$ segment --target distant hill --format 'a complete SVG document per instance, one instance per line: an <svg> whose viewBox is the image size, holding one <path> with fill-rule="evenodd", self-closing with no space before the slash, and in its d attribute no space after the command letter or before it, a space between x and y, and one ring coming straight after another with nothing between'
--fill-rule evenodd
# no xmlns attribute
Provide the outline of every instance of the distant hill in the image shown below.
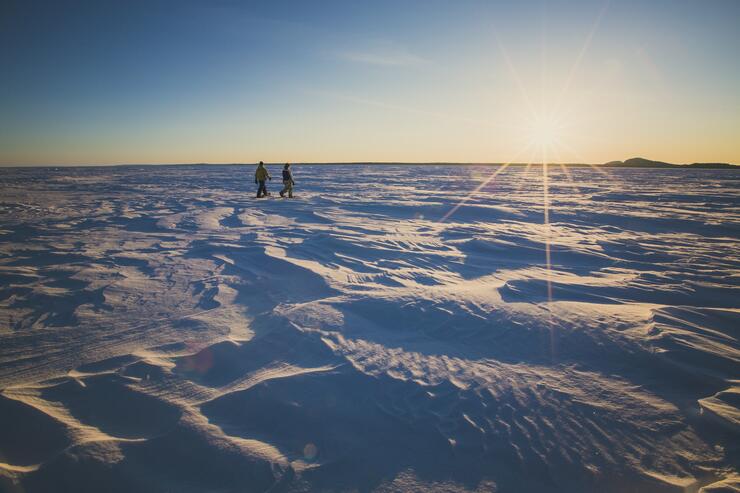
<svg viewBox="0 0 740 493"><path fill-rule="evenodd" d="M736 168L740 168L740 166L727 163L693 163L686 166L696 168L713 169Z"/></svg>
<svg viewBox="0 0 740 493"><path fill-rule="evenodd" d="M605 167L619 167L642 168L689 168L712 169L717 169L740 168L740 166L726 163L706 163L676 164L651 160L639 157L635 157L624 161L611 161L602 165Z"/></svg>

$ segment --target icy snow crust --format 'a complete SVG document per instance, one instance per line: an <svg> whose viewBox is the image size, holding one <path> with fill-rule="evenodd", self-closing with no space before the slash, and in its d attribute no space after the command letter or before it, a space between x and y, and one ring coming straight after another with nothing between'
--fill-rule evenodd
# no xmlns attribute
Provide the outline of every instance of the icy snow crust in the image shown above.
<svg viewBox="0 0 740 493"><path fill-rule="evenodd" d="M277 198L278 179L271 182L272 198L255 200L251 166L2 169L0 180L0 490L29 492L374 491L638 492L730 491L737 486L740 385L740 173L732 171L550 169L550 226L544 224L542 170L510 167L441 223L443 217L497 168L466 166L295 166L296 199ZM546 265L546 244L550 244L551 266Z"/></svg>

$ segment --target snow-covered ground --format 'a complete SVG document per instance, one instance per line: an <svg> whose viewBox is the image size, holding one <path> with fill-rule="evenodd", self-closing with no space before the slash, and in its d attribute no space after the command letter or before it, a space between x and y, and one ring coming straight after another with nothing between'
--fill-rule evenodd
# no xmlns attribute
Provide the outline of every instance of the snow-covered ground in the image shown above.
<svg viewBox="0 0 740 493"><path fill-rule="evenodd" d="M508 168L466 200L466 196L500 168L464 166L295 166L296 199L277 198L278 178L268 184L274 196L256 201L252 165L0 170L0 490L93 492L318 491L683 492L738 487L740 455L740 173L734 171L550 169L547 198L540 168Z"/></svg>

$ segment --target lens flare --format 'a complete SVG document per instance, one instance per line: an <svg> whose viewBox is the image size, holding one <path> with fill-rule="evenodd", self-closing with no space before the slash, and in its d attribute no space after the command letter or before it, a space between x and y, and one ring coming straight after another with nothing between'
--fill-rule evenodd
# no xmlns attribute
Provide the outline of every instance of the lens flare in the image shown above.
<svg viewBox="0 0 740 493"><path fill-rule="evenodd" d="M522 101L521 113L523 113L525 122L522 149L517 153L517 157L529 150L540 159L541 173L544 235L543 240L546 275L547 303L546 308L548 317L550 354L553 363L557 361L557 333L552 311L553 294L552 277L552 249L553 229L551 223L550 166L559 166L571 185L577 187L572 175L565 165L550 162L553 153L559 158L559 149L564 149L576 156L578 155L564 143L568 126L566 121L570 112L564 107L573 82L579 72L581 62L589 48L609 5L609 0L605 0L577 56L558 97L548 103L542 99L540 111L535 108L509 53L498 36L494 35L500 53L511 78L518 90ZM491 183L512 164L513 160L493 170L491 174L440 218L439 222L443 223L447 221L462 207L475 196L486 191L485 188ZM606 174L606 170L590 165L597 172ZM530 158L524 172L528 172L533 162Z"/></svg>

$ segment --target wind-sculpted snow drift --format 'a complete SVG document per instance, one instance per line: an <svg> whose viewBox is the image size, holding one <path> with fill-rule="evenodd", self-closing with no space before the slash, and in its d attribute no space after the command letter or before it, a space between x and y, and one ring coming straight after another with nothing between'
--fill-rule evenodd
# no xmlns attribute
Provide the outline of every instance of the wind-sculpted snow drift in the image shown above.
<svg viewBox="0 0 740 493"><path fill-rule="evenodd" d="M296 166L297 199L254 199L250 166L186 166L53 169L5 169L0 178L0 491L23 492L379 491L652 492L731 491L739 486L740 379L740 174L734 171L550 169L549 175L549 224L545 224L542 169L509 168L451 214L447 214L496 169L467 166Z"/></svg>

